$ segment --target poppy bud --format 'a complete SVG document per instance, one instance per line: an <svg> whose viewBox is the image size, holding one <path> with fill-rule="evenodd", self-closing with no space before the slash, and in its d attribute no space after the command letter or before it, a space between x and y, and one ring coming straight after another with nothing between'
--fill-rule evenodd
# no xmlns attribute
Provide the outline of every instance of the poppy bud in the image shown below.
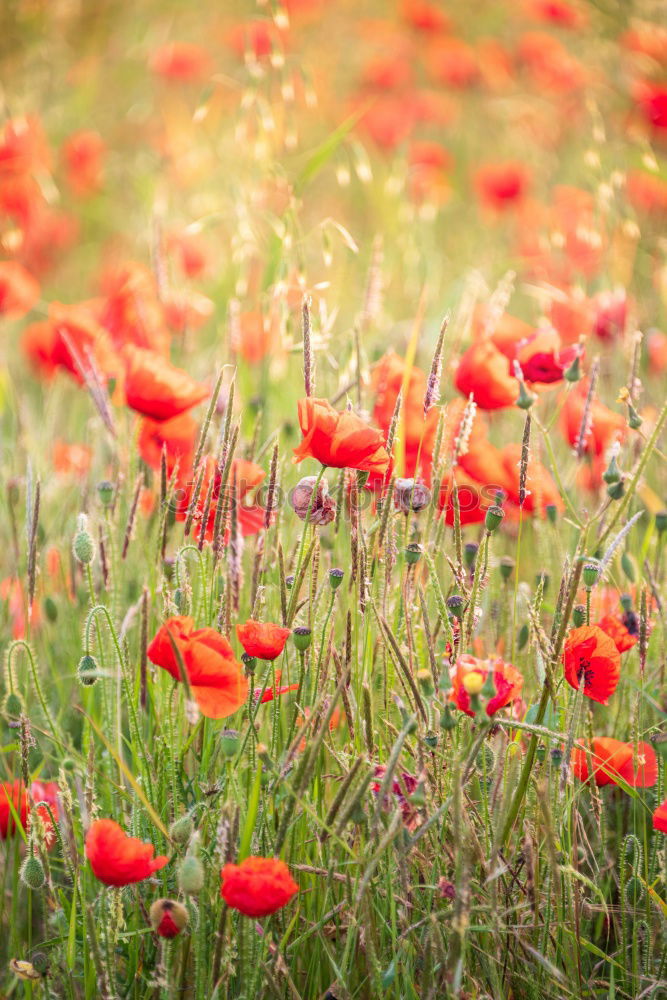
<svg viewBox="0 0 667 1000"><path fill-rule="evenodd" d="M557 517L557 507L553 504L547 504L545 508L546 514L549 521L553 525L556 523Z"/></svg>
<svg viewBox="0 0 667 1000"><path fill-rule="evenodd" d="M28 854L25 859L20 869L20 876L25 885L34 890L40 889L44 885L46 880L43 866L39 858L32 854Z"/></svg>
<svg viewBox="0 0 667 1000"><path fill-rule="evenodd" d="M408 544L404 551L405 558L408 565L415 565L421 557L423 550L421 545L417 542Z"/></svg>
<svg viewBox="0 0 667 1000"><path fill-rule="evenodd" d="M170 839L177 844L184 845L189 841L194 829L194 825L190 816L186 814L173 822L169 830Z"/></svg>
<svg viewBox="0 0 667 1000"><path fill-rule="evenodd" d="M422 669L417 672L417 679L424 695L427 697L432 697L434 693L433 678L430 670L426 669Z"/></svg>
<svg viewBox="0 0 667 1000"><path fill-rule="evenodd" d="M292 634L293 641L296 648L299 652L305 652L311 644L312 640L312 634L311 629L301 626L294 629Z"/></svg>
<svg viewBox="0 0 667 1000"><path fill-rule="evenodd" d="M94 540L87 530L87 519L85 515L81 513L78 520L78 529L73 539L72 548L73 553L78 562L84 565L90 564L93 560L95 552Z"/></svg>
<svg viewBox="0 0 667 1000"><path fill-rule="evenodd" d="M89 654L84 654L80 660L77 669L78 678L84 686L93 686L96 682L99 668L97 662L93 656Z"/></svg>
<svg viewBox="0 0 667 1000"><path fill-rule="evenodd" d="M10 959L9 966L10 971L20 979L24 981L37 981L41 978L41 974L37 971L32 963L27 961L16 959Z"/></svg>
<svg viewBox="0 0 667 1000"><path fill-rule="evenodd" d="M573 624L576 628L582 626L586 620L586 609L584 605L578 604L573 608L572 617Z"/></svg>
<svg viewBox="0 0 667 1000"><path fill-rule="evenodd" d="M48 621L52 623L56 623L58 616L58 606L52 597L48 596L44 598L43 606L45 614Z"/></svg>
<svg viewBox="0 0 667 1000"><path fill-rule="evenodd" d="M632 611L632 596L626 593L620 596L620 603L624 611L628 613Z"/></svg>
<svg viewBox="0 0 667 1000"><path fill-rule="evenodd" d="M504 511L500 506L492 505L487 509L484 522L486 530L490 533L496 530L500 525L505 515Z"/></svg>
<svg viewBox="0 0 667 1000"><path fill-rule="evenodd" d="M239 746L239 734L237 730L231 729L225 729L221 731L220 740L220 747L224 757L231 760L238 752Z"/></svg>
<svg viewBox="0 0 667 1000"><path fill-rule="evenodd" d="M337 568L332 568L329 573L329 582L332 590L336 590L342 582L344 575L344 570Z"/></svg>
<svg viewBox="0 0 667 1000"><path fill-rule="evenodd" d="M607 493L611 499L618 500L622 498L625 492L625 485L622 479L619 481L608 485L607 489Z"/></svg>
<svg viewBox="0 0 667 1000"><path fill-rule="evenodd" d="M631 402L628 401L627 405L628 407L628 424L630 428L636 430L640 428L643 422L643 418L639 414Z"/></svg>
<svg viewBox="0 0 667 1000"><path fill-rule="evenodd" d="M597 583L599 575L599 567L597 563L588 562L584 565L583 572L583 579L585 587L588 589L592 588Z"/></svg>
<svg viewBox="0 0 667 1000"><path fill-rule="evenodd" d="M471 569L474 567L479 547L477 543L473 542L467 542L464 547L464 560L467 568Z"/></svg>
<svg viewBox="0 0 667 1000"><path fill-rule="evenodd" d="M115 493L115 489L114 484L107 480L98 483L97 488L98 495L100 502L104 508L109 508L113 505Z"/></svg>
<svg viewBox="0 0 667 1000"><path fill-rule="evenodd" d="M427 507L430 500L430 492L424 484L412 478L397 478L395 481L394 492L394 500L396 508L404 513L413 512L418 512Z"/></svg>
<svg viewBox="0 0 667 1000"><path fill-rule="evenodd" d="M456 619L462 620L465 608L465 599L460 595L451 595L445 602L447 608Z"/></svg>
<svg viewBox="0 0 667 1000"><path fill-rule="evenodd" d="M173 597L174 605L180 614L185 614L187 610L187 593L180 587L174 591Z"/></svg>
<svg viewBox="0 0 667 1000"><path fill-rule="evenodd" d="M35 952L31 957L31 962L35 970L41 975L45 975L48 971L50 964L47 954L43 952Z"/></svg>
<svg viewBox="0 0 667 1000"><path fill-rule="evenodd" d="M14 691L10 691L5 698L4 707L4 714L11 718L18 718L22 713L24 709L23 701L20 695Z"/></svg>
<svg viewBox="0 0 667 1000"><path fill-rule="evenodd" d="M439 723L441 728L446 731L449 731L455 728L457 724L457 720L451 710L450 704L448 702L441 713Z"/></svg>
<svg viewBox="0 0 667 1000"><path fill-rule="evenodd" d="M621 472L618 466L615 455L612 456L607 467L603 473L602 478L608 484L617 483L621 478Z"/></svg>
<svg viewBox="0 0 667 1000"><path fill-rule="evenodd" d="M530 409L536 400L536 396L528 391L524 381L519 381L519 395L516 401L517 407L526 410Z"/></svg>
<svg viewBox="0 0 667 1000"><path fill-rule="evenodd" d="M578 382L582 376L580 365L580 356L577 354L571 364L564 370L563 375L564 379L569 382L572 383Z"/></svg>
<svg viewBox="0 0 667 1000"><path fill-rule="evenodd" d="M656 528L659 534L664 533L667 528L667 510L664 510L656 512L655 519Z"/></svg>
<svg viewBox="0 0 667 1000"><path fill-rule="evenodd" d="M203 866L198 858L193 854L189 854L182 862L179 868L178 875L178 884L181 891L187 894L197 894L203 887L205 878Z"/></svg>
<svg viewBox="0 0 667 1000"><path fill-rule="evenodd" d="M515 562L513 558L509 556L505 556L500 560L499 567L500 575L504 581L508 581L510 578L515 568Z"/></svg>
<svg viewBox="0 0 667 1000"><path fill-rule="evenodd" d="M424 737L424 741L427 746L431 749L437 748L438 742L438 736L436 732L429 730Z"/></svg>
<svg viewBox="0 0 667 1000"><path fill-rule="evenodd" d="M153 929L159 936L169 939L176 937L188 923L188 913L186 909L181 903L168 899L159 899L152 903L149 913L150 922Z"/></svg>

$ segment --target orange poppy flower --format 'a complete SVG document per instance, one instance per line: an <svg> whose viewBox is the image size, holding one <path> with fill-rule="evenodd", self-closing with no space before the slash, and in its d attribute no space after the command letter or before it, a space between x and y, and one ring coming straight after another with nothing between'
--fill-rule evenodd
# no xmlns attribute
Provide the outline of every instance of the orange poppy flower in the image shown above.
<svg viewBox="0 0 667 1000"><path fill-rule="evenodd" d="M23 266L15 261L0 261L0 316L4 316L11 320L20 318L32 309L39 299L40 291L39 283Z"/></svg>
<svg viewBox="0 0 667 1000"><path fill-rule="evenodd" d="M195 629L193 619L187 616L177 616L169 619L161 626L149 645L147 652L150 661L164 669L177 681L182 680L179 662L172 645L172 640L180 653L190 689L203 715L209 718L220 719L230 716L245 703L248 693L248 685L240 663L235 658L234 653L227 639L212 628Z"/></svg>
<svg viewBox="0 0 667 1000"><path fill-rule="evenodd" d="M211 71L211 58L207 50L198 44L181 41L175 41L163 45L153 52L150 61L150 68L155 74L168 80L183 82L201 82Z"/></svg>
<svg viewBox="0 0 667 1000"><path fill-rule="evenodd" d="M248 310L240 313L235 324L235 333L232 346L248 364L259 364L271 351L278 344L278 334L277 325L273 317L267 317L259 310Z"/></svg>
<svg viewBox="0 0 667 1000"><path fill-rule="evenodd" d="M464 353L460 359L455 374L455 387L465 396L472 396L479 407L485 410L491 410L509 407L514 405L519 394L519 384L516 378L511 374L508 359L489 338L473 343Z"/></svg>
<svg viewBox="0 0 667 1000"><path fill-rule="evenodd" d="M457 89L468 89L478 81L480 73L478 59L474 49L461 39L448 36L434 39L430 45L427 55L427 62L431 76L440 83L446 86Z"/></svg>
<svg viewBox="0 0 667 1000"><path fill-rule="evenodd" d="M82 444L69 444L57 439L53 444L53 461L54 469L60 474L66 475L70 474L84 479L90 468L92 455L92 449Z"/></svg>
<svg viewBox="0 0 667 1000"><path fill-rule="evenodd" d="M96 312L95 303L85 302L70 304L51 302L48 311L48 319L53 331L52 350L52 364L61 367L71 374L77 381L82 382L80 366L88 367L91 359L103 378L118 377L122 370L122 363L115 351L107 332L99 322Z"/></svg>
<svg viewBox="0 0 667 1000"><path fill-rule="evenodd" d="M152 469L160 470L163 448L165 448L167 473L170 477L178 461L178 477L181 484L190 475L198 430L198 424L189 413L184 413L167 420L159 421L148 418L141 418L138 445L140 456Z"/></svg>
<svg viewBox="0 0 667 1000"><path fill-rule="evenodd" d="M290 633L290 629L271 623L261 623L250 618L243 624L236 624L237 637L248 656L266 660L275 660L282 652Z"/></svg>
<svg viewBox="0 0 667 1000"><path fill-rule="evenodd" d="M634 634L630 632L621 618L612 614L607 614L596 623L614 642L619 653L624 653L633 647L638 641L638 635Z"/></svg>
<svg viewBox="0 0 667 1000"><path fill-rule="evenodd" d="M243 537L255 535L264 527L265 515L264 508L256 504L243 503L244 498L262 482L266 474L257 464L241 459L234 459L227 483L227 490L231 493L235 485L236 491L238 523L240 532ZM212 541L218 505L221 501L220 491L222 483L215 458L207 456L196 509L194 513L195 535L198 538L201 531L206 501L213 476L213 486L208 521L205 527L207 540ZM190 468L187 473L187 483L178 493L176 499L176 520L184 521L192 504L196 481L193 472ZM230 527L227 522L224 537L224 545L228 542Z"/></svg>
<svg viewBox="0 0 667 1000"><path fill-rule="evenodd" d="M287 865L283 861L271 858L248 857L239 864L226 864L221 871L221 895L227 905L249 917L256 918L267 916L284 907L300 889L291 876Z"/></svg>
<svg viewBox="0 0 667 1000"><path fill-rule="evenodd" d="M22 827L26 828L28 812L28 799L23 781L16 780L13 782L0 784L0 838L5 839L16 834L16 824L12 807L19 819Z"/></svg>
<svg viewBox="0 0 667 1000"><path fill-rule="evenodd" d="M322 465L337 468L351 468L374 473L385 473L389 463L389 456L385 448L381 432L371 427L350 411L337 412L327 400L307 396L298 402L298 416L303 438L301 443L294 451L293 463L298 463L308 456L319 461Z"/></svg>
<svg viewBox="0 0 667 1000"><path fill-rule="evenodd" d="M653 814L653 825L654 829L667 834L667 799L656 808Z"/></svg>
<svg viewBox="0 0 667 1000"><path fill-rule="evenodd" d="M120 266L115 265L103 272L101 284L104 297L100 311L100 322L109 333L118 351L126 345L155 352L167 359L169 355L170 335L166 325L163 306L159 297L155 275L147 266L134 261L126 261Z"/></svg>
<svg viewBox="0 0 667 1000"><path fill-rule="evenodd" d="M491 716L514 700L520 697L523 684L523 676L513 665L505 662L500 657L482 660L467 654L458 657L450 672L453 687L450 698L460 710L473 718L476 714L471 708L471 698L463 684L464 678L471 672L478 674L485 681L490 670L492 672L495 693L487 702L485 708L486 714Z"/></svg>
<svg viewBox="0 0 667 1000"><path fill-rule="evenodd" d="M658 375L663 374L667 369L667 334L655 329L650 331L647 337L647 349L649 369L653 375Z"/></svg>
<svg viewBox="0 0 667 1000"><path fill-rule="evenodd" d="M590 430L585 443L585 450L601 456L615 439L621 440L626 436L627 426L624 417L619 413L613 411L597 399L594 399L589 411L590 423ZM572 447L576 446L579 438L589 386L589 379L582 379L573 389L569 391L561 411L560 421L561 429Z"/></svg>
<svg viewBox="0 0 667 1000"><path fill-rule="evenodd" d="M176 367L155 352L129 346L125 346L123 356L126 364L124 388L127 405L136 411L155 420L165 420L176 416L197 405L209 396L209 387L196 381L185 371Z"/></svg>
<svg viewBox="0 0 667 1000"><path fill-rule="evenodd" d="M652 787L657 782L657 761L655 753L650 744L642 741L635 746L612 738L601 737L593 739L590 751L592 759L594 780L598 786L617 784L618 777L631 787ZM576 745L572 753L571 764L574 775L581 781L587 781L589 777L588 754L582 745ZM635 769L634 760L636 755L637 766Z"/></svg>
<svg viewBox="0 0 667 1000"><path fill-rule="evenodd" d="M597 626L588 626L584 625L570 630L565 643L563 654L564 673L566 681L577 691L583 678L584 684L584 694L592 700L607 705L609 697L615 692L620 676L620 656L613 639Z"/></svg>
<svg viewBox="0 0 667 1000"><path fill-rule="evenodd" d="M85 851L94 875L106 885L120 887L141 881L165 867L169 860L166 856L154 857L154 849L153 845L127 835L118 823L110 819L93 820L85 839Z"/></svg>
<svg viewBox="0 0 667 1000"><path fill-rule="evenodd" d="M473 182L478 197L483 207L492 211L501 212L510 209L525 198L530 187L531 177L529 170L524 164L518 161L510 161L502 163L491 163L480 166L474 173Z"/></svg>
<svg viewBox="0 0 667 1000"><path fill-rule="evenodd" d="M430 34L435 34L446 31L451 27L451 21L439 6L429 0L402 0L401 7L401 15L403 19L409 26L418 31Z"/></svg>
<svg viewBox="0 0 667 1000"><path fill-rule="evenodd" d="M83 197L91 195L98 191L102 185L103 161L106 150L106 146L101 136L93 130L80 130L69 136L63 144L62 153L66 168L68 184L75 194Z"/></svg>
<svg viewBox="0 0 667 1000"><path fill-rule="evenodd" d="M525 512L538 514L543 518L546 514L546 506L553 506L559 511L564 510L564 504L553 479L544 465L529 455L526 477L526 488L528 492L523 507ZM500 452L505 472L505 487L509 502L519 505L519 483L522 446L518 444L507 444Z"/></svg>
<svg viewBox="0 0 667 1000"><path fill-rule="evenodd" d="M299 684L295 683L281 687L279 686L282 673L281 669L275 669L275 686L266 688L262 694L262 687L255 688L253 692L253 698L255 702L259 699L261 699L260 703L264 704L272 701L276 698L299 689Z"/></svg>
<svg viewBox="0 0 667 1000"><path fill-rule="evenodd" d="M7 120L4 127L4 134L0 142L0 177L49 170L51 165L51 155L41 122L34 114Z"/></svg>
<svg viewBox="0 0 667 1000"><path fill-rule="evenodd" d="M26 625L25 610L27 599L21 579L17 577L6 577L0 581L0 600L7 602L8 615L12 625L12 635L14 639L24 638ZM41 618L40 604L37 599L33 599L31 614L31 628L35 628L39 625Z"/></svg>

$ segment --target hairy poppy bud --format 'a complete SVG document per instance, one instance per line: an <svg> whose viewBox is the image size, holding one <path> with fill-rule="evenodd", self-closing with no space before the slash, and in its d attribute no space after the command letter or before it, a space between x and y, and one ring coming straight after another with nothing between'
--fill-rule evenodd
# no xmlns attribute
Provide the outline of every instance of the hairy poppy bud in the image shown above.
<svg viewBox="0 0 667 1000"><path fill-rule="evenodd" d="M150 922L153 929L159 936L169 939L176 937L188 923L188 911L181 903L168 899L159 899L152 904L149 912Z"/></svg>
<svg viewBox="0 0 667 1000"><path fill-rule="evenodd" d="M23 701L20 695L14 691L10 691L5 698L4 707L4 714L11 718L17 718L22 714L24 707Z"/></svg>
<svg viewBox="0 0 667 1000"><path fill-rule="evenodd" d="M496 530L500 525L505 515L504 509L497 505L492 505L487 509L484 522L486 530L490 533Z"/></svg>
<svg viewBox="0 0 667 1000"><path fill-rule="evenodd" d="M293 641L296 648L299 652L305 652L311 644L312 638L312 633L310 629L306 627L296 627L292 633Z"/></svg>
<svg viewBox="0 0 667 1000"><path fill-rule="evenodd" d="M58 616L58 607L54 599L50 596L46 596L43 602L43 606L46 617L50 623L56 623Z"/></svg>
<svg viewBox="0 0 667 1000"><path fill-rule="evenodd" d="M94 540L87 530L87 520L86 515L80 513L78 521L78 529L73 539L72 550L74 555L78 562L84 565L90 564L93 560L95 552Z"/></svg>
<svg viewBox="0 0 667 1000"><path fill-rule="evenodd" d="M178 873L178 882L180 890L187 894L197 894L203 887L205 878L203 866L198 858L193 854L186 857L181 864Z"/></svg>
<svg viewBox="0 0 667 1000"><path fill-rule="evenodd" d="M441 713L439 723L441 728L446 731L449 731L455 728L457 724L457 720L451 710L450 704L448 702Z"/></svg>
<svg viewBox="0 0 667 1000"><path fill-rule="evenodd" d="M417 679L424 695L427 697L431 697L434 693L433 678L430 670L426 669L420 669L417 673Z"/></svg>
<svg viewBox="0 0 667 1000"><path fill-rule="evenodd" d="M78 665L77 670L78 677L81 683L85 686L91 686L96 683L98 671L98 663L92 655L88 654L84 654L81 658Z"/></svg>
<svg viewBox="0 0 667 1000"><path fill-rule="evenodd" d="M421 511L427 506L430 500L430 492L424 484L412 478L396 478L394 488L394 500L396 508L405 513Z"/></svg>
<svg viewBox="0 0 667 1000"><path fill-rule="evenodd" d="M20 870L20 876L25 885L34 890L40 889L44 885L46 880L43 866L39 858L32 854L28 854L23 863Z"/></svg>
<svg viewBox="0 0 667 1000"><path fill-rule="evenodd" d="M220 747L224 757L231 760L238 752L239 746L239 734L237 730L231 729L225 729L221 731L220 740Z"/></svg>
<svg viewBox="0 0 667 1000"><path fill-rule="evenodd" d="M194 828L193 821L189 815L183 815L173 822L169 830L170 838L177 844L183 845L187 843L192 835Z"/></svg>
<svg viewBox="0 0 667 1000"><path fill-rule="evenodd" d="M329 582L332 589L335 590L339 587L342 582L344 575L344 570L337 568L332 568L329 573Z"/></svg>
<svg viewBox="0 0 667 1000"><path fill-rule="evenodd" d="M316 476L306 476L301 479L290 495L290 503L300 520L305 521L308 517L308 522L315 525L325 525L331 523L336 517L336 503L328 494L328 485L326 479L321 478L318 484ZM313 493L317 483L317 493L313 499Z"/></svg>

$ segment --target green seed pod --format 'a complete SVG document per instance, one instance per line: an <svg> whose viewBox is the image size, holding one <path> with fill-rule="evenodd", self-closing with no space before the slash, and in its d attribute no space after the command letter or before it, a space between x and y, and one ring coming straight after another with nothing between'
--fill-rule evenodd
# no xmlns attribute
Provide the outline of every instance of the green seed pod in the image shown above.
<svg viewBox="0 0 667 1000"><path fill-rule="evenodd" d="M22 698L18 692L14 691L10 691L6 696L4 704L4 714L8 717L14 719L18 718L23 713L24 705Z"/></svg>
<svg viewBox="0 0 667 1000"><path fill-rule="evenodd" d="M38 890L44 886L46 879L44 869L42 864L38 857L32 854L28 854L25 859L20 869L20 877L24 884L33 890Z"/></svg>
<svg viewBox="0 0 667 1000"><path fill-rule="evenodd" d="M115 488L113 483L107 480L98 483L97 490L98 495L101 505L105 508L109 508L113 505L115 494Z"/></svg>
<svg viewBox="0 0 667 1000"><path fill-rule="evenodd" d="M492 505L487 509L484 522L487 532L492 533L498 528L504 519L505 513L501 507L497 505Z"/></svg>
<svg viewBox="0 0 667 1000"><path fill-rule="evenodd" d="M332 568L329 573L329 582L332 590L336 590L342 582L344 575L344 571L339 568Z"/></svg>
<svg viewBox="0 0 667 1000"><path fill-rule="evenodd" d="M81 515L79 521L79 528L74 537L72 545L72 550L75 557L78 562L83 565L89 565L93 561L95 553L95 546L93 538L86 529L86 520L85 515Z"/></svg>
<svg viewBox="0 0 667 1000"><path fill-rule="evenodd" d="M451 709L449 702L448 702L441 713L439 723L441 728L446 731L450 731L457 727L457 720Z"/></svg>
<svg viewBox="0 0 667 1000"><path fill-rule="evenodd" d="M618 483L621 478L621 471L618 466L616 456L613 454L607 467L603 473L602 477L606 484Z"/></svg>
<svg viewBox="0 0 667 1000"><path fill-rule="evenodd" d="M44 612L46 617L49 622L54 623L57 621L58 615L58 606L52 597L48 596L44 598L43 605Z"/></svg>
<svg viewBox="0 0 667 1000"><path fill-rule="evenodd" d="M430 729L424 736L424 741L427 746L431 749L437 748L438 742L438 734Z"/></svg>
<svg viewBox="0 0 667 1000"><path fill-rule="evenodd" d="M664 533L667 529L667 510L661 510L656 513L655 518L655 522L656 528L659 534Z"/></svg>
<svg viewBox="0 0 667 1000"><path fill-rule="evenodd" d="M301 626L294 629L292 634L293 641L296 648L299 652L305 652L311 644L312 640L312 634L311 629Z"/></svg>
<svg viewBox="0 0 667 1000"><path fill-rule="evenodd" d="M473 542L467 542L464 547L464 561L467 568L472 569L475 564L479 547L477 543Z"/></svg>
<svg viewBox="0 0 667 1000"><path fill-rule="evenodd" d="M593 588L598 581L599 575L599 567L597 563L588 562L584 565L583 572L583 580L585 588Z"/></svg>
<svg viewBox="0 0 667 1000"><path fill-rule="evenodd" d="M545 507L547 517L549 521L552 525L556 524L558 513L557 507L553 504L549 504Z"/></svg>
<svg viewBox="0 0 667 1000"><path fill-rule="evenodd" d="M465 599L460 595L451 595L445 602L448 610L457 620L462 620L465 608Z"/></svg>
<svg viewBox="0 0 667 1000"><path fill-rule="evenodd" d="M200 860L194 855L188 855L181 864L178 871L178 884L181 891L187 894L197 894L203 887L205 879L204 869Z"/></svg>
<svg viewBox="0 0 667 1000"><path fill-rule="evenodd" d="M577 355L573 361L563 373L563 376L565 380L571 383L577 382L581 379L582 375L579 355Z"/></svg>
<svg viewBox="0 0 667 1000"><path fill-rule="evenodd" d="M89 654L85 654L80 660L77 668L78 680L85 686L91 686L95 684L98 678L97 676L99 669L98 663L93 656Z"/></svg>
<svg viewBox="0 0 667 1000"><path fill-rule="evenodd" d="M405 560L408 565L413 565L417 563L421 557L423 550L422 546L418 543L411 543L404 549Z"/></svg>
<svg viewBox="0 0 667 1000"><path fill-rule="evenodd" d="M515 560L509 556L505 556L500 560L499 567L499 571L503 581L508 581L516 567Z"/></svg>
<svg viewBox="0 0 667 1000"><path fill-rule="evenodd" d="M643 418L639 414L632 403L628 402L628 424L630 428L636 430L640 428L643 422Z"/></svg>
<svg viewBox="0 0 667 1000"><path fill-rule="evenodd" d="M177 844L182 845L187 844L191 837L194 829L194 824L189 814L180 817L173 822L169 830L169 834L172 841Z"/></svg>
<svg viewBox="0 0 667 1000"><path fill-rule="evenodd" d="M607 494L611 499L618 500L622 498L625 492L625 485L623 480L619 480L618 482L612 483L607 487Z"/></svg>
<svg viewBox="0 0 667 1000"><path fill-rule="evenodd" d="M538 762L543 763L546 757L546 749L544 744L539 744L536 749L536 755Z"/></svg>
<svg viewBox="0 0 667 1000"><path fill-rule="evenodd" d="M530 393L527 389L525 382L520 381L519 386L519 394L516 400L516 406L524 410L530 409L534 403L536 398L534 394Z"/></svg>
<svg viewBox="0 0 667 1000"><path fill-rule="evenodd" d="M586 606L579 604L573 608L572 619L574 627L580 627L586 622Z"/></svg>
<svg viewBox="0 0 667 1000"><path fill-rule="evenodd" d="M220 735L220 747L223 755L227 760L234 758L238 752L240 743L238 731L233 729L223 729Z"/></svg>
<svg viewBox="0 0 667 1000"><path fill-rule="evenodd" d="M76 768L76 764L74 760L69 757L65 757L62 761L62 766L65 771L69 772L73 772Z"/></svg>
<svg viewBox="0 0 667 1000"><path fill-rule="evenodd" d="M632 611L632 598L630 594L625 593L620 596L620 602L622 609L623 607L624 612L628 613Z"/></svg>

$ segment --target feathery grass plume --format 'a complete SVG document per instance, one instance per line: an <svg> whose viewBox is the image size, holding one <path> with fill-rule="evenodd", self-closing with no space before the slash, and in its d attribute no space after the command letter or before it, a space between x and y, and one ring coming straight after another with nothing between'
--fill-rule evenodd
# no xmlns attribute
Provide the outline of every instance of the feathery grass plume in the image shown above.
<svg viewBox="0 0 667 1000"><path fill-rule="evenodd" d="M215 485L215 476L211 476L209 481L203 507L199 536L197 545L199 552L203 551L205 540L206 542L206 530L209 520Z"/></svg>
<svg viewBox="0 0 667 1000"><path fill-rule="evenodd" d="M125 560L127 555L134 528L139 500L144 483L143 475L141 472L136 479L129 513L125 531L121 555L121 559Z"/></svg>
<svg viewBox="0 0 667 1000"><path fill-rule="evenodd" d="M100 565L102 574L102 578L105 589L108 589L109 581L109 568L107 558L104 532L101 523L98 527L98 545L100 557Z"/></svg>
<svg viewBox="0 0 667 1000"><path fill-rule="evenodd" d="M303 363L305 395L308 397L313 396L315 387L315 360L311 340L311 300L309 295L304 295L302 301L302 326L303 348Z"/></svg>
<svg viewBox="0 0 667 1000"><path fill-rule="evenodd" d="M205 448L211 421L216 408L224 376L226 366L223 366L218 375L209 403L200 433L193 463L193 470L197 471L199 467Z"/></svg>
<svg viewBox="0 0 667 1000"><path fill-rule="evenodd" d="M604 580L610 568L614 555L629 533L634 525L643 515L645 511L639 511L630 519L611 541L606 550L599 564L599 581Z"/></svg>
<svg viewBox="0 0 667 1000"><path fill-rule="evenodd" d="M444 338L449 324L450 317L448 312L442 322L437 342L432 361L430 372L428 377L423 406L424 418L433 407L438 404L440 395L440 386L442 374Z"/></svg>
<svg viewBox="0 0 667 1000"><path fill-rule="evenodd" d="M264 514L264 528L267 532L271 523L271 518L273 511L278 480L278 463L279 447L277 441L273 449L270 467L269 482L268 482L266 506Z"/></svg>
<svg viewBox="0 0 667 1000"><path fill-rule="evenodd" d="M381 500L380 519L380 526L377 535L377 543L378 551L382 553L393 505L393 496L395 485L395 477L391 476L389 482Z"/></svg>
<svg viewBox="0 0 667 1000"><path fill-rule="evenodd" d="M348 725L351 742L355 737L355 731L354 718L348 692L349 681L341 688L341 700ZM332 647L332 655L336 670L336 675L339 682L342 678L345 670L345 676L351 679L351 671L344 668L341 658L336 649Z"/></svg>
<svg viewBox="0 0 667 1000"><path fill-rule="evenodd" d="M141 600L140 651L140 706L145 711L147 703L147 658L148 636L149 602L149 591L147 587L143 588Z"/></svg>
<svg viewBox="0 0 667 1000"><path fill-rule="evenodd" d="M231 502L231 497L228 485L240 431L238 422L232 431L226 448L221 450L217 468L220 481L213 532L213 550L216 560L220 557L224 547L224 542Z"/></svg>
<svg viewBox="0 0 667 1000"><path fill-rule="evenodd" d="M319 836L320 842L324 843L328 837L330 831L347 794L353 783L364 761L362 756L357 756L354 760L351 767L345 775L342 781L325 817L322 829Z"/></svg>
<svg viewBox="0 0 667 1000"><path fill-rule="evenodd" d="M116 438L117 434L111 406L105 383L101 377L91 350L86 349L84 358L65 329L60 327L59 332L74 362L77 371L86 387L104 425L112 438Z"/></svg>
<svg viewBox="0 0 667 1000"><path fill-rule="evenodd" d="M28 618L31 619L36 583L36 570L40 505L41 486L38 478L34 486L34 495L30 495L30 505L28 510L27 523L29 527L28 537Z"/></svg>
<svg viewBox="0 0 667 1000"><path fill-rule="evenodd" d="M591 431L592 425L592 408L595 397L599 372L599 358L595 358L590 370L589 380L589 386L582 414L580 426L575 447L575 453L577 458L581 459L585 453L587 441Z"/></svg>
<svg viewBox="0 0 667 1000"><path fill-rule="evenodd" d="M525 421L521 449L518 498L520 507L522 508L529 493L526 489L527 472L529 459L529 454L531 423L531 417L529 412Z"/></svg>
<svg viewBox="0 0 667 1000"><path fill-rule="evenodd" d="M452 461L452 465L456 465L459 458L465 456L469 450L469 443L477 409L477 405L471 392L463 412L457 436L454 443Z"/></svg>
<svg viewBox="0 0 667 1000"><path fill-rule="evenodd" d="M372 695L370 687L367 682L362 685L363 728L364 737L369 758L372 760L375 754L373 720L372 699Z"/></svg>
<svg viewBox="0 0 667 1000"><path fill-rule="evenodd" d="M234 611L237 614L240 606L240 596L242 584L242 573L243 573L241 556L242 550L242 539L239 526L238 511L238 496L236 470L232 472L232 484L230 494L230 517L229 564L232 606Z"/></svg>
<svg viewBox="0 0 667 1000"><path fill-rule="evenodd" d="M641 675L644 676L646 666L648 649L649 624L648 609L647 590L645 586L641 590L639 622L639 656Z"/></svg>

